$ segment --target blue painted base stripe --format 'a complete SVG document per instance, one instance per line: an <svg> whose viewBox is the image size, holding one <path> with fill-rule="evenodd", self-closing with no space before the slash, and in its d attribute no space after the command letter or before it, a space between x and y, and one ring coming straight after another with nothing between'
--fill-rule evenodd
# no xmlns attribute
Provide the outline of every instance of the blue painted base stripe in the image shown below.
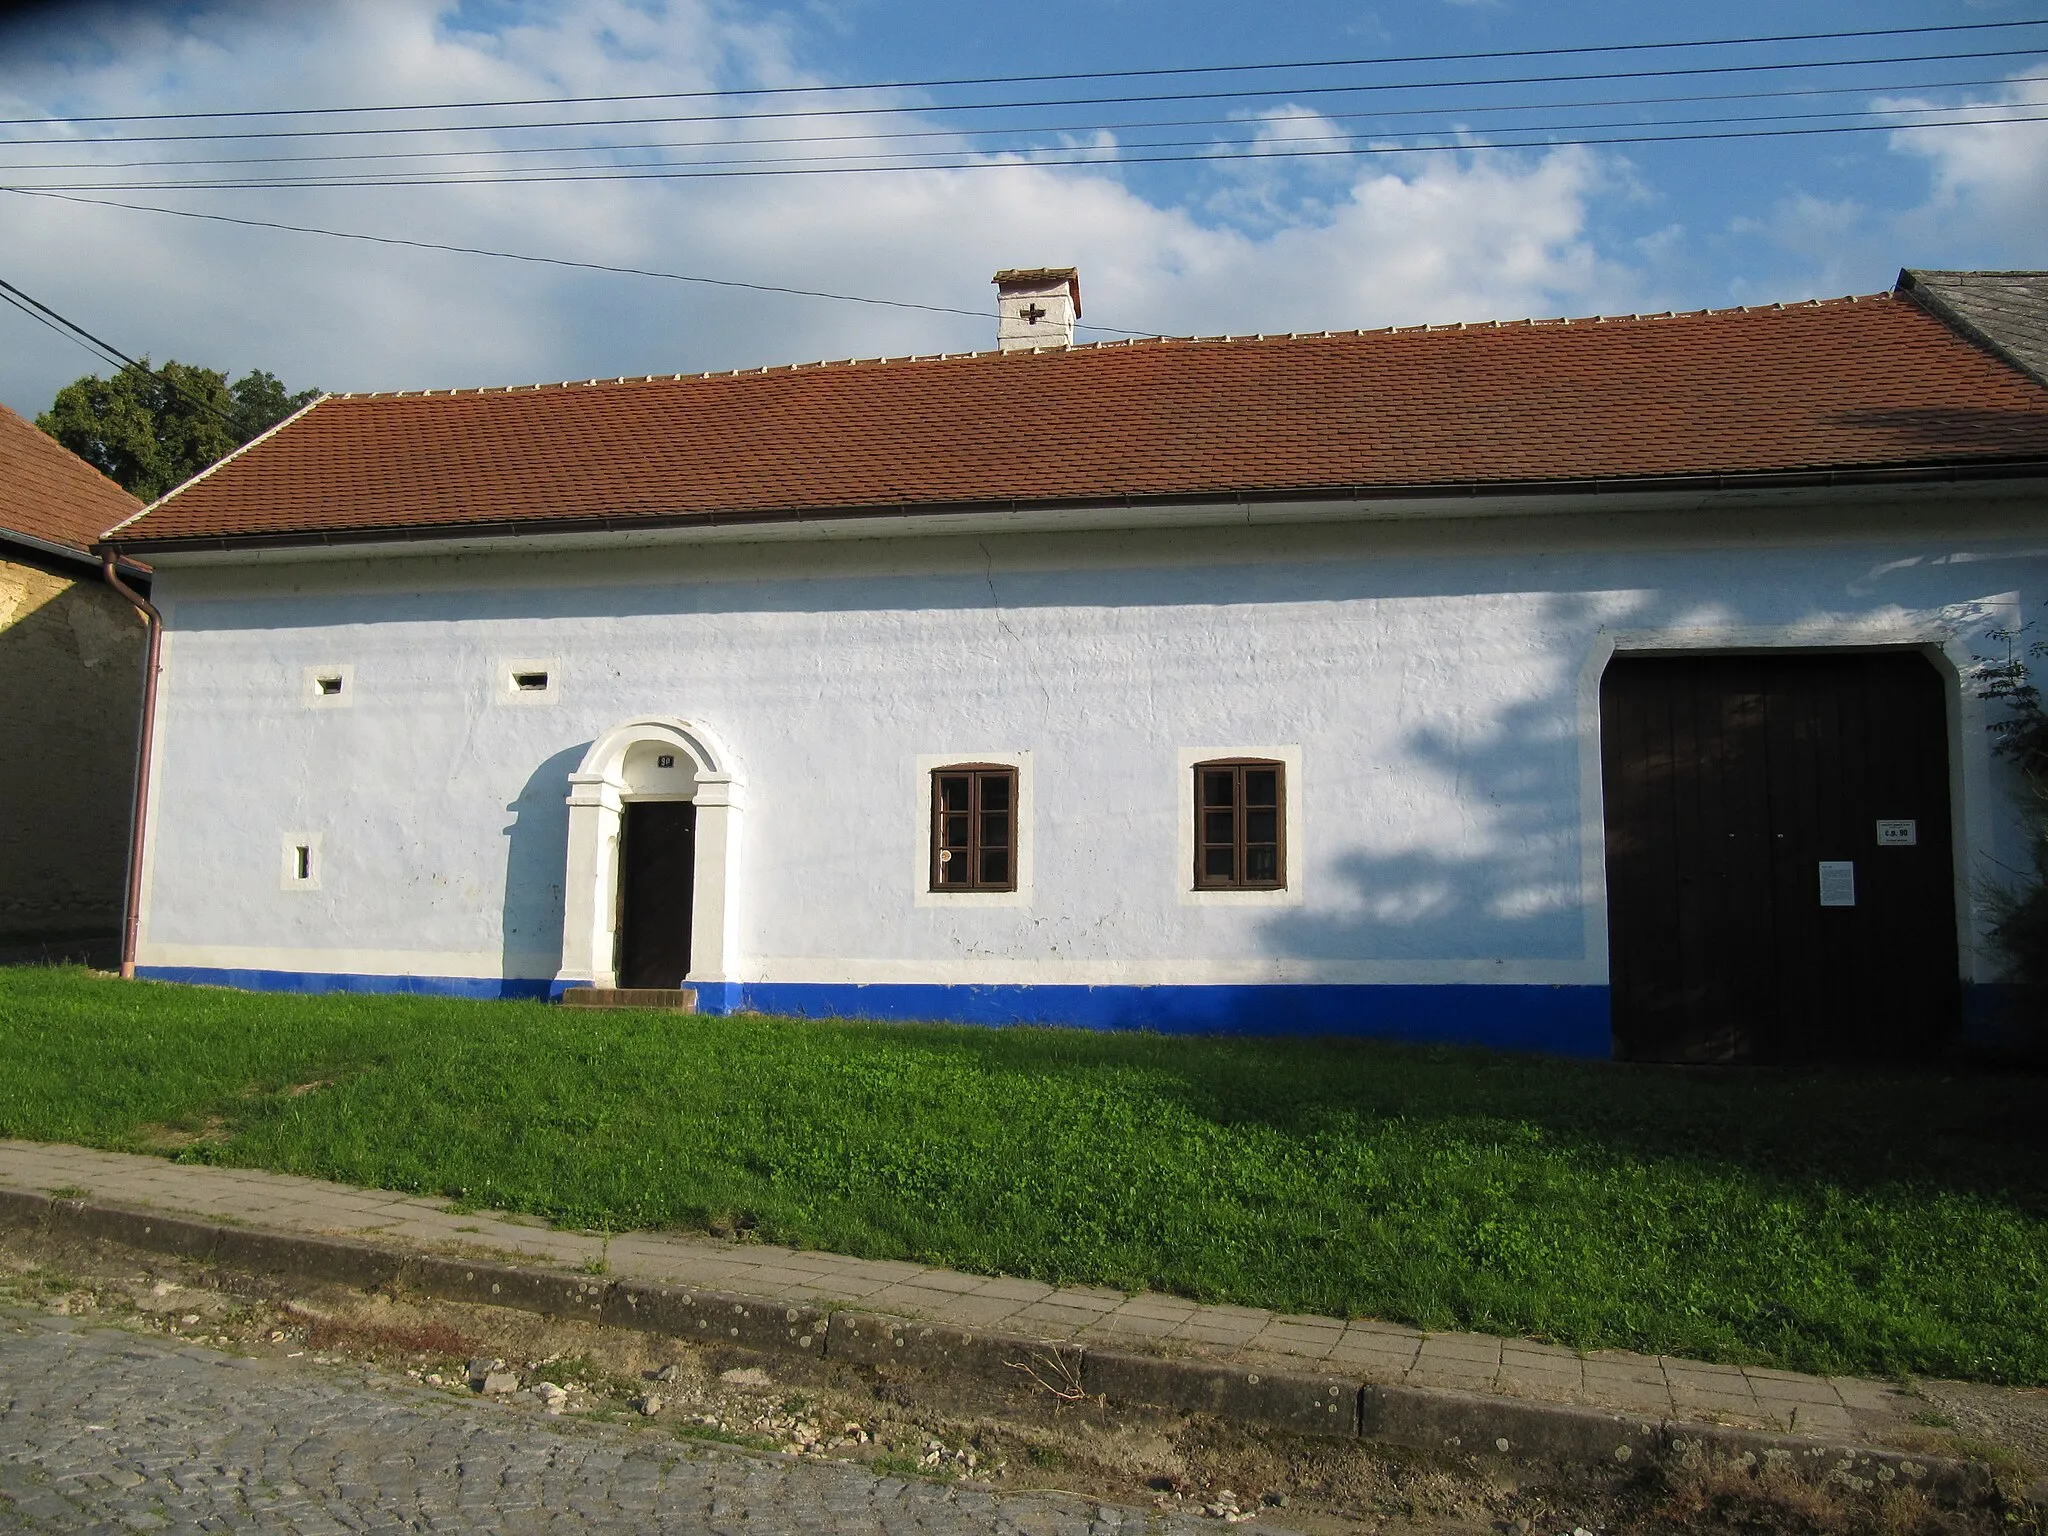
<svg viewBox="0 0 2048 1536"><path fill-rule="evenodd" d="M548 998L551 983L546 979L443 977L138 965L135 973L142 979L237 988L243 990L317 994L322 993L404 994L491 1000Z"/></svg>
<svg viewBox="0 0 2048 1536"><path fill-rule="evenodd" d="M1602 1058L1612 1055L1608 989L1603 986L1481 985L1343 985L1071 986L1065 985L961 986L912 984L848 985L761 982L743 984L744 1006L757 1012L800 1016L944 1021L991 1025L1037 1023L1100 1029L1257 1036L1346 1036L1479 1045L1505 1049Z"/></svg>
<svg viewBox="0 0 2048 1536"><path fill-rule="evenodd" d="M873 985L754 982L698 984L699 1005L705 1013L754 1012L817 1018L835 1017L996 1025L1041 1024L1097 1029L1283 1037L1349 1036L1460 1044L1588 1057L1611 1055L1608 990L1600 986L1461 985L1313 985L1123 986L890 984ZM563 986L544 979L458 978L140 965L137 974L148 979L295 993L391 993L487 999L559 997Z"/></svg>

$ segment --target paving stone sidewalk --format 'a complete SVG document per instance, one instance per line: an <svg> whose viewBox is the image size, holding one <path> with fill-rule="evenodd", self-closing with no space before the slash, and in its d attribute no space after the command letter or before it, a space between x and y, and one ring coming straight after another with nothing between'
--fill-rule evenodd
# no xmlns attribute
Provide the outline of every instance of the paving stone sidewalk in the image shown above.
<svg viewBox="0 0 2048 1536"><path fill-rule="evenodd" d="M1278 1314L1257 1308L1200 1304L1167 1295L1043 1283L690 1235L600 1235L554 1229L530 1218L491 1212L451 1212L445 1202L272 1173L195 1165L71 1146L0 1140L0 1187L48 1194L56 1191L276 1229L352 1237L446 1251L472 1249L576 1271L601 1258L613 1274L685 1287L716 1289L773 1300L856 1304L865 1310L1032 1336L1342 1371L1379 1384L1451 1388L1597 1406L1689 1421L1878 1440L1905 1429L1918 1400L1885 1383L1608 1351L1580 1352L1522 1340L1466 1333L1429 1333L1388 1323Z"/></svg>

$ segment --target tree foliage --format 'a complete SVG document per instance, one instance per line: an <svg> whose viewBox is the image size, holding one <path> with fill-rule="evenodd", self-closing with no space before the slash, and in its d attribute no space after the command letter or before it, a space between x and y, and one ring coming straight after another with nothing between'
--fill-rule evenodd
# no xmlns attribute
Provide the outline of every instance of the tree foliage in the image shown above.
<svg viewBox="0 0 2048 1536"><path fill-rule="evenodd" d="M1991 934L2014 979L2030 987L2037 1023L2042 1023L2048 996L2048 711L2031 673L2031 663L2048 654L2048 645L2038 641L2022 648L2022 637L2028 626L1993 632L1990 638L2004 642L2009 650L2004 660L1984 662L1978 669L1980 698L2005 704L2005 713L1990 724L1998 753L2012 761L2020 772L2024 790L2023 814L2032 869L2029 878L2017 888L2000 888L1989 893L1995 924Z"/></svg>
<svg viewBox="0 0 2048 1536"><path fill-rule="evenodd" d="M275 375L256 369L230 385L224 373L171 360L153 368L146 357L105 379L89 374L60 389L50 409L37 418L38 427L142 500L153 500L214 463L315 397L316 389L291 394Z"/></svg>

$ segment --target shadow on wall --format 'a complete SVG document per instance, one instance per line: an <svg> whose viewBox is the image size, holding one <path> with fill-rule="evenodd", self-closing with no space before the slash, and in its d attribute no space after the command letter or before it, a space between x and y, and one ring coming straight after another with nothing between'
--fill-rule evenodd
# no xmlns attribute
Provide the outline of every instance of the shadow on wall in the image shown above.
<svg viewBox="0 0 2048 1536"><path fill-rule="evenodd" d="M1388 770L1395 781L1422 779L1452 803L1448 812L1415 816L1404 846L1382 852L1354 846L1325 863L1311 907L1278 909L1260 925L1263 949L1292 959L1459 964L1464 982L1326 990L1357 1016L1344 1031L1601 1057L1611 1048L1607 994L1601 981L1570 985L1515 983L1505 967L1519 961L1573 962L1587 955L1580 784L1582 765L1578 689L1581 654L1574 648L1546 657L1528 695L1499 706L1486 701L1484 677L1499 660L1485 653L1497 635L1449 636L1404 688L1429 691L1434 700L1404 700L1419 721L1399 743ZM1585 596L1553 594L1514 628L1559 636L1582 636L1597 625L1644 623L1644 604L1597 612ZM1503 974L1493 981L1471 963L1498 962Z"/></svg>
<svg viewBox="0 0 2048 1536"><path fill-rule="evenodd" d="M515 818L504 830L508 841L504 904L502 911L502 975L509 978L552 979L560 969L569 814L567 805L568 779L590 747L587 742L552 755L537 768L507 808Z"/></svg>
<svg viewBox="0 0 2048 1536"><path fill-rule="evenodd" d="M0 962L75 960L104 965L117 961L140 698L143 628L129 604L98 583L0 559Z"/></svg>

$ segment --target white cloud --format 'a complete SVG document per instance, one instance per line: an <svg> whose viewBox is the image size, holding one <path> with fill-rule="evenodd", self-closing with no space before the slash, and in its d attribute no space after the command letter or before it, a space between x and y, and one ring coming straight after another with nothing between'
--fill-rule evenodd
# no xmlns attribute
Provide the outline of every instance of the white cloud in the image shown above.
<svg viewBox="0 0 2048 1536"><path fill-rule="evenodd" d="M2048 73L2030 72L1971 102L1966 116L1990 120L1969 126L1930 128L1891 135L1893 150L1927 161L1934 180L1930 198L1903 221L1902 234L1924 248L1962 228L1971 231L1983 264L2039 267L2048 248L2048 122L2037 120L2048 116ZM1925 100L1900 99L1886 106L1925 107Z"/></svg>
<svg viewBox="0 0 2048 1536"><path fill-rule="evenodd" d="M1172 198L1144 195L1118 171L1058 171L1030 164L898 175L304 191L112 194L217 212L988 310L987 276L1000 266L1073 263L1082 267L1087 320L1135 329L1198 332L1335 328L1634 307L1639 279L1598 254L1587 229L1597 200L1627 190L1616 164L1581 149L1516 155L1391 157L1386 161L1269 162L1256 181L1200 172ZM661 371L986 346L992 321L579 273L4 196L0 201L0 274L126 348L336 388L416 387ZM347 0L319 8L224 0L196 14L70 13L68 36L0 45L0 116L705 89L734 83L805 84L780 23L751 21L707 0L644 7L615 0L526 8L502 31L461 30L435 0ZM0 312L0 400L31 411L91 361L9 312ZM143 158L105 146L35 152L48 158ZM690 137L696 130L674 125L628 137Z"/></svg>
<svg viewBox="0 0 2048 1536"><path fill-rule="evenodd" d="M2040 268L2048 247L2048 122L2027 121L2048 115L2048 76L2033 70L1957 104L1910 96L1872 98L1873 109L1989 120L1969 125L1916 128L1887 134L1877 170L1845 195L1825 196L1800 188L1782 193L1759 212L1731 219L1722 238L1697 242L1716 258L1743 272L1726 286L1732 301L1746 303L1870 291L1902 266L1965 268ZM1635 245L1637 256L1654 280L1670 286L1701 254L1691 233L1677 227Z"/></svg>

